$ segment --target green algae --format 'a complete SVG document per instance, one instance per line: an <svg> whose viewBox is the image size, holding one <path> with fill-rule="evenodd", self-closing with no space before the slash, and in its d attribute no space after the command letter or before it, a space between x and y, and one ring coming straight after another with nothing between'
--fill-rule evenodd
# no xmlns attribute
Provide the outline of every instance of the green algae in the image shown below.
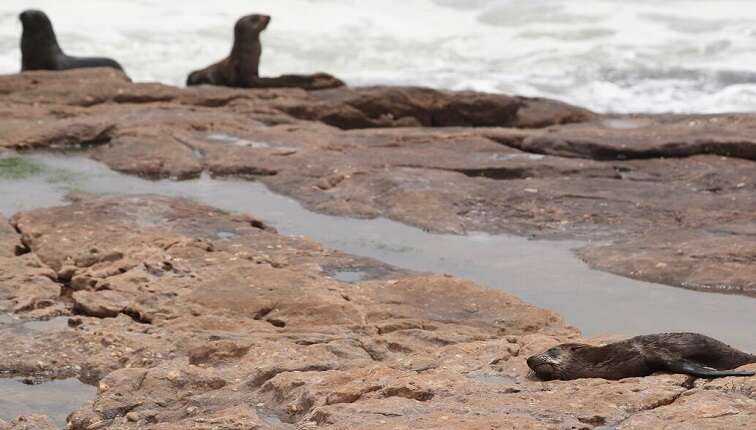
<svg viewBox="0 0 756 430"><path fill-rule="evenodd" d="M19 157L8 157L6 158L0 158L0 179L8 179L15 180L29 178L40 174L43 170L41 165L34 161Z"/></svg>

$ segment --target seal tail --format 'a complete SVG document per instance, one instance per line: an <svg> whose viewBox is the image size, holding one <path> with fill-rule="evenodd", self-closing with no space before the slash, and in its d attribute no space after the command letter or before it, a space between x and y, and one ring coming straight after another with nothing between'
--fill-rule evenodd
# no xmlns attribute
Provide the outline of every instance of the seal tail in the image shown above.
<svg viewBox="0 0 756 430"><path fill-rule="evenodd" d="M677 361L665 363L666 369L672 372L686 374L703 378L714 378L735 376L736 377L746 377L756 375L756 373L748 371L724 370L720 370L705 366L692 361Z"/></svg>

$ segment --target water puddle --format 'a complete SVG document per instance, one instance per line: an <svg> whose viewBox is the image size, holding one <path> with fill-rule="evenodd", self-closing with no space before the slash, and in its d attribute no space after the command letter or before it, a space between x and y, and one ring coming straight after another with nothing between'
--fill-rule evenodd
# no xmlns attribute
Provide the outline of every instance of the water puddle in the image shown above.
<svg viewBox="0 0 756 430"><path fill-rule="evenodd" d="M604 127L612 129L624 130L635 129L645 127L652 123L649 119L629 118L612 118L610 119L606 119L601 122Z"/></svg>
<svg viewBox="0 0 756 430"><path fill-rule="evenodd" d="M522 154L516 153L514 154L493 154L491 157L492 159L502 161L506 161L518 159L521 159L529 161L536 161L541 160L545 158L545 156L540 154Z"/></svg>
<svg viewBox="0 0 756 430"><path fill-rule="evenodd" d="M355 283L369 278L368 272L361 270L340 270L342 271L337 271L332 274L331 273L331 277L342 282L349 283Z"/></svg>
<svg viewBox="0 0 756 430"><path fill-rule="evenodd" d="M633 335L670 331L695 331L715 337L745 350L756 351L756 339L751 328L756 326L756 300L748 297L700 292L636 281L607 273L592 270L573 254L571 250L584 244L573 241L531 241L523 237L477 233L466 236L436 235L386 219L360 220L317 214L306 210L294 200L271 192L263 184L234 179L213 179L206 177L183 182L149 181L112 172L106 166L82 157L37 154L23 157L42 166L41 173L20 179L0 179L0 212L7 216L19 211L64 204L64 194L70 191L135 193L152 193L189 198L221 209L253 214L276 227L281 233L305 235L329 247L353 254L374 258L398 267L424 272L446 273L475 281L482 285L511 293L535 305L556 311L586 335L619 334ZM354 283L359 271L350 268L346 273L325 273Z"/></svg>
<svg viewBox="0 0 756 430"><path fill-rule="evenodd" d="M21 325L27 330L44 332L60 331L68 328L68 321L69 317L59 317L48 320L34 321L27 321Z"/></svg>
<svg viewBox="0 0 756 430"><path fill-rule="evenodd" d="M216 236L221 240L230 240L237 236L237 234L232 232L221 231L216 233Z"/></svg>
<svg viewBox="0 0 756 430"><path fill-rule="evenodd" d="M256 407L256 413L258 417L268 425L273 427L282 429L287 428L293 428L293 426L288 424L284 423L274 411L261 407Z"/></svg>
<svg viewBox="0 0 756 430"><path fill-rule="evenodd" d="M76 379L56 380L33 385L22 379L0 379L0 420L10 420L23 415L46 415L52 419L57 426L65 428L67 416L86 402L95 398L96 388L82 383ZM24 320L16 319L11 315L2 313L0 317L0 330L4 333L12 333L18 335L33 335L40 332L52 333L68 329L68 317L59 317L43 321Z"/></svg>
<svg viewBox="0 0 756 430"><path fill-rule="evenodd" d="M208 140L216 142L230 144L235 146L244 147L248 147L262 149L271 147L270 144L264 142L254 141L237 137L231 135L219 133L207 135Z"/></svg>
<svg viewBox="0 0 756 430"><path fill-rule="evenodd" d="M0 379L0 419L9 421L19 416L38 415L46 415L52 419L55 424L61 428L65 428L67 416L83 404L95 398L97 388L82 383L75 379L57 380L35 385L29 385L18 379Z"/></svg>
<svg viewBox="0 0 756 430"><path fill-rule="evenodd" d="M501 375L493 373L489 371L476 371L465 374L467 378L475 381L480 383L492 385L512 385L517 383L517 379L513 377L505 375Z"/></svg>
<svg viewBox="0 0 756 430"><path fill-rule="evenodd" d="M20 334L35 332L54 332L64 330L68 328L68 321L69 317L59 317L48 320L21 320L13 318L10 314L0 314L0 329L9 330L15 333Z"/></svg>

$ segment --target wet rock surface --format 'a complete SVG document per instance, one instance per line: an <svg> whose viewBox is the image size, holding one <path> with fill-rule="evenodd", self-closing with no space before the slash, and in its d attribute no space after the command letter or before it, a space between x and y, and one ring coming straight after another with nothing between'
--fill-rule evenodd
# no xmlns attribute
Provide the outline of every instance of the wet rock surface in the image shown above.
<svg viewBox="0 0 756 430"><path fill-rule="evenodd" d="M659 422L697 420L711 428L739 428L756 416L756 401L751 393L755 378L730 378L709 382L672 374L614 381L594 380L543 382L531 378L524 358L563 341L583 340L554 313L528 305L514 297L450 277L395 271L379 262L328 250L305 238L282 236L251 216L231 214L184 200L150 195L75 195L68 206L19 213L9 221L19 233L1 237L3 246L24 243L29 253L5 258L18 260L33 257L35 263L10 265L2 272L16 275L2 284L8 297L20 297L29 281L60 288L44 308L69 317L67 328L19 333L0 326L4 340L0 358L5 375L40 380L73 377L97 386L97 397L70 415L70 428L232 429L357 428L652 428ZM382 277L345 283L329 277L326 268L359 266L367 273L381 273ZM44 419L24 418L0 428L46 428ZM17 309L15 318L35 318L42 314ZM219 240L218 231L234 233Z"/></svg>
<svg viewBox="0 0 756 430"><path fill-rule="evenodd" d="M469 231L508 232L544 238L572 238L603 242L580 253L593 267L640 279L703 290L755 295L753 234L756 210L755 115L710 115L602 116L555 101L468 92L452 92L410 87L339 88L316 91L288 88L245 90L209 87L181 89L158 84L134 84L113 70L83 70L63 73L35 72L0 77L0 147L19 150L34 148L83 148L88 155L119 171L151 178L194 178L205 172L215 176L243 176L263 181L275 191L295 197L310 209L331 214L359 217L383 216L433 231L462 234Z"/></svg>
<svg viewBox="0 0 756 430"><path fill-rule="evenodd" d="M524 358L566 340L599 343L606 339L582 339L554 313L527 304L514 297L447 276L408 273L376 261L329 250L306 238L282 236L251 215L231 214L184 200L156 196L90 195L72 194L69 206L22 212L0 223L0 312L21 321L55 321L67 317L67 326L30 330L0 321L0 374L36 382L73 377L97 387L97 397L70 415L70 428L241 429L373 428L377 429L498 428L538 429L745 428L756 419L753 377L704 381L673 374L612 381L540 382L531 378ZM510 232L544 238L573 238L596 241L579 252L592 266L631 277L692 288L754 295L754 238L756 203L754 116L603 116L550 100L412 88L258 89L198 88L182 89L156 84L135 84L111 70L80 70L62 73L36 72L0 77L0 150L75 149L119 171L151 178L192 178L204 174L253 178L319 212L355 217L386 217L432 231L462 234L471 231ZM47 417L8 418L0 429L51 428ZM361 275L339 279L335 274L357 269Z"/></svg>
<svg viewBox="0 0 756 430"><path fill-rule="evenodd" d="M47 417L43 416L32 415L30 416L19 417L8 424L0 420L0 430L54 430L59 428Z"/></svg>

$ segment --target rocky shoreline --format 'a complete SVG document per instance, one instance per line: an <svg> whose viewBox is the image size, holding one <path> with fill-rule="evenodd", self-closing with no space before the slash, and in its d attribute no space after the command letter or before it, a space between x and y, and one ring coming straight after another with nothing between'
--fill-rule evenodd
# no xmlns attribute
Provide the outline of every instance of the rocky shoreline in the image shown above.
<svg viewBox="0 0 756 430"><path fill-rule="evenodd" d="M156 196L91 195L78 193L68 206L22 212L0 224L0 310L27 320L69 316L69 328L53 332L18 333L1 327L0 373L39 381L71 377L98 386L97 398L71 415L72 429L123 428L388 428L588 428L744 428L756 418L755 377L708 382L671 374L615 381L540 382L530 377L523 357L555 344L581 338L554 313L531 306L514 297L447 276L408 273L377 261L329 250L306 238L282 236L252 215L231 214L185 200ZM605 116L550 100L411 88L345 88L308 92L301 90L182 89L162 85L129 83L120 73L104 70L81 70L61 73L35 72L0 77L0 148L16 151L74 149L119 171L149 178L192 178L201 175L250 177L318 212L354 217L385 217L435 232L462 234L477 231L593 241L579 254L594 267L621 275L688 288L756 295L756 168L756 115ZM328 273L355 267L368 269L373 278L350 284L330 277ZM39 417L0 425L4 428L55 428Z"/></svg>
<svg viewBox="0 0 756 430"><path fill-rule="evenodd" d="M719 115L603 116L555 101L469 93L455 93L416 88L339 89L307 92L300 90L240 90L221 88L182 89L156 84L133 84L115 71L87 70L62 73L38 72L0 77L2 149L84 148L86 154L116 170L151 178L192 178L206 172L214 176L250 176L280 193L292 196L314 211L357 218L382 216L432 231L462 234L468 231L508 232L540 238L572 238L610 244L587 246L580 254L591 266L633 278L694 289L756 295L756 252L752 245L756 227L756 137L756 114Z"/></svg>

